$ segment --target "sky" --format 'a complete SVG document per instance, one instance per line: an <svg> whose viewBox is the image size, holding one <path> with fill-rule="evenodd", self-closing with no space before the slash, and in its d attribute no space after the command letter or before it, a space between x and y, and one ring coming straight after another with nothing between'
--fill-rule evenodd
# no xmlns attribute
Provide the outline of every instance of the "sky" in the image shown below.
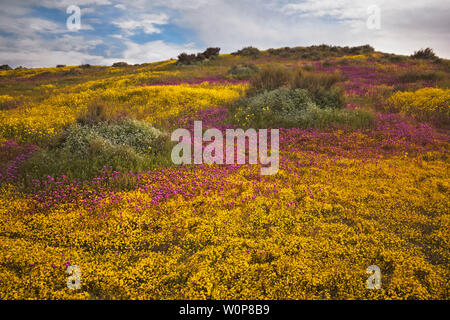
<svg viewBox="0 0 450 320"><path fill-rule="evenodd" d="M421 48L431 47L439 57L450 58L450 0L252 0L136 0L132 1L92 0L0 0L0 64L7 64L13 67L53 67L58 64L75 65L87 63L97 65L110 65L115 62L124 61L133 64L159 61L176 57L182 52L192 53L202 51L209 47L221 47L221 53L229 53L247 46L253 46L262 49L323 44L349 46L369 44L379 51L408 55ZM73 5L79 8L79 25L74 15Z"/></svg>

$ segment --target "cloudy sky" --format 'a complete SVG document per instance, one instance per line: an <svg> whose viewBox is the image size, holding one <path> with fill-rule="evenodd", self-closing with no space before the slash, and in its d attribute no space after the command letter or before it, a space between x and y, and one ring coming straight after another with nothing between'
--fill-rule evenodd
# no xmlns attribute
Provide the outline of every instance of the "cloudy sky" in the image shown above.
<svg viewBox="0 0 450 320"><path fill-rule="evenodd" d="M210 46L222 47L222 53L229 52L251 45L263 49L287 46L303 46L325 44L349 46L371 44L376 50L409 55L415 50L431 46L440 57L450 58L450 0L246 0L136 0L132 1L92 0L0 0L0 64L8 64L13 67L21 65L26 67L53 66L57 64L76 65L86 63L102 65L109 65L114 62L142 63L174 58L180 53L201 51ZM67 21L76 11L66 11L72 5L80 7L80 29L68 28ZM69 19L69 23L72 27L76 20Z"/></svg>

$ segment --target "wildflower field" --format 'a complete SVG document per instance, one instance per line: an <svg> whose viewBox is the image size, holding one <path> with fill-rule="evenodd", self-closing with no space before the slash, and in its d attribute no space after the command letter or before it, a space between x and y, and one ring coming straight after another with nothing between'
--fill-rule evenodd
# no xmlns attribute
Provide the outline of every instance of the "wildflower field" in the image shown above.
<svg viewBox="0 0 450 320"><path fill-rule="evenodd" d="M68 67L0 71L0 299L448 299L450 287L450 213L449 209L450 61L418 59L372 51L309 56L274 49L253 55L225 54L201 63L182 65L173 60L125 67ZM170 159L170 133L177 128L192 129L194 121L202 121L205 128L280 128L280 161L278 174L261 176L260 165L174 165ZM366 287L367 269L371 264L381 267L381 289L371 290ZM69 290L66 269L72 265L80 267L81 290Z"/></svg>

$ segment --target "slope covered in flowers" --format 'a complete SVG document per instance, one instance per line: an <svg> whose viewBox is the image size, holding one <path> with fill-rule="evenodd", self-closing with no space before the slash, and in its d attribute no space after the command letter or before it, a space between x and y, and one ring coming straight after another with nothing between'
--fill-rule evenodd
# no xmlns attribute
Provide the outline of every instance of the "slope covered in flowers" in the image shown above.
<svg viewBox="0 0 450 320"><path fill-rule="evenodd" d="M5 299L449 299L449 176L448 157L449 135L448 60L438 64L427 61L392 62L381 53L347 56L311 61L289 57L279 57L265 53L258 57L223 56L209 64L196 66L176 66L173 61L122 68L92 67L86 70L75 67L3 71L0 75L0 191L0 298ZM22 165L46 147L95 100L100 99L116 112L150 123L167 132L182 127L192 129L193 120L202 120L205 127L234 128L231 104L250 89L249 81L233 79L227 72L230 68L241 63L252 63L261 68L270 65L306 68L318 73L339 72L343 77L339 84L345 90L346 108L373 113L373 122L366 126L332 125L321 128L305 127L280 129L280 171L274 176L261 176L259 165L202 165L184 166L166 165L131 173L107 166L95 178L82 180L67 177L64 172L54 176L30 177ZM382 274L381 290L368 290L366 268L378 264ZM66 269L70 265L80 266L82 289L68 290ZM408 77L411 70L420 74L434 74L438 76Z"/></svg>

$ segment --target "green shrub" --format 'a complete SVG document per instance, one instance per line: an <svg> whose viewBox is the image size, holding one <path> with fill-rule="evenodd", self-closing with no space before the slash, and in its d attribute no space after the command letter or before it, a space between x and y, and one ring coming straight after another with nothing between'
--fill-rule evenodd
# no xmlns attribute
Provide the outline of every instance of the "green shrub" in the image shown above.
<svg viewBox="0 0 450 320"><path fill-rule="evenodd" d="M112 64L112 67L125 67L129 66L127 62L116 62Z"/></svg>
<svg viewBox="0 0 450 320"><path fill-rule="evenodd" d="M341 88L335 87L331 87L333 88L327 89L321 88L311 93L314 101L318 107L323 108L328 108L339 109L343 107L345 103L344 92Z"/></svg>
<svg viewBox="0 0 450 320"><path fill-rule="evenodd" d="M203 53L204 57L207 59L208 59L219 56L220 48L216 47L209 47L211 48L207 48Z"/></svg>
<svg viewBox="0 0 450 320"><path fill-rule="evenodd" d="M283 48L274 49L272 48L268 49L268 53L272 55L283 57L287 57L292 56L298 53L300 49L298 48L283 47Z"/></svg>
<svg viewBox="0 0 450 320"><path fill-rule="evenodd" d="M250 94L263 90L273 90L284 86L293 89L306 89L311 95L314 101L318 106L323 108L327 107L336 108L341 108L344 104L344 91L334 85L343 80L343 77L338 73L316 73L306 72L302 70L293 70L281 67L271 67L264 69L256 76L252 79L252 84L253 90L250 90Z"/></svg>
<svg viewBox="0 0 450 320"><path fill-rule="evenodd" d="M244 127L261 128L278 128L305 127L320 128L334 124L359 128L369 126L373 119L373 115L367 111L357 110L341 109L334 107L329 107L325 102L320 106L314 101L314 97L305 89L291 89L287 87L284 87L269 91L261 91L254 95L242 99L236 102L232 109L233 119L237 124Z"/></svg>
<svg viewBox="0 0 450 320"><path fill-rule="evenodd" d="M48 148L37 153L25 162L22 168L23 172L33 177L57 176L63 174L72 178L85 179L91 178L99 175L104 166L112 166L114 170L127 171L142 171L161 164L168 164L170 160L170 143L167 136L155 128L146 123L130 119L125 119L114 123L102 122L92 125L83 125L76 123L67 128L57 141Z"/></svg>
<svg viewBox="0 0 450 320"><path fill-rule="evenodd" d="M259 68L253 64L238 64L240 65L233 66L228 72L228 74L232 76L232 78L240 80L245 80L250 78L259 72Z"/></svg>
<svg viewBox="0 0 450 320"><path fill-rule="evenodd" d="M236 55L245 56L255 57L257 56L261 53L259 49L251 46L249 46L232 53L232 55Z"/></svg>
<svg viewBox="0 0 450 320"><path fill-rule="evenodd" d="M374 48L369 45L358 46L354 47L347 47L331 46L323 44L322 45L306 47L295 47L293 48L287 47L276 49L268 49L268 54L275 55L281 57L295 57L310 60L319 60L332 57L337 57L345 55L362 54L369 54L374 52Z"/></svg>
<svg viewBox="0 0 450 320"><path fill-rule="evenodd" d="M204 52L200 53L197 53L197 55L193 54L181 53L178 57L178 59L177 64L182 65L189 65L201 63L215 58L219 56L220 48L207 48Z"/></svg>
<svg viewBox="0 0 450 320"><path fill-rule="evenodd" d="M417 51L413 52L415 53L411 55L412 58L417 59L428 59L433 60L437 58L438 58L435 54L432 48L424 48L426 49L421 49Z"/></svg>
<svg viewBox="0 0 450 320"><path fill-rule="evenodd" d="M66 129L58 147L66 149L72 153L82 155L86 155L90 153L90 146L94 143L101 141L104 146L109 146L113 147L122 145L129 146L142 153L148 153L159 150L150 150L156 147L155 143L161 138L162 134L159 130L143 122L131 119L125 119L116 123L102 122L95 125L81 125L77 123Z"/></svg>
<svg viewBox="0 0 450 320"><path fill-rule="evenodd" d="M314 105L314 103L306 90L300 89L292 90L286 87L282 87L271 91L262 91L255 95L239 100L234 107L233 113L238 123L246 127L275 127L279 125L296 126L291 124L287 125L286 122L291 120L297 114L301 111L306 109L310 105Z"/></svg>

